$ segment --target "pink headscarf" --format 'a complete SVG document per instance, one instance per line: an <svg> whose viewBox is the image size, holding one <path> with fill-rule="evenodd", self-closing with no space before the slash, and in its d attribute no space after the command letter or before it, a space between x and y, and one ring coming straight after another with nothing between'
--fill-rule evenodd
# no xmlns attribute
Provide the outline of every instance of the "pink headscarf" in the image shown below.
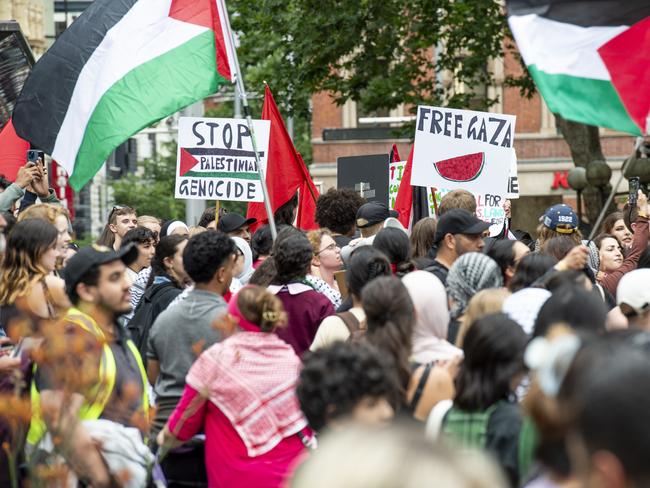
<svg viewBox="0 0 650 488"><path fill-rule="evenodd" d="M260 326L247 320L243 315L240 310L238 306L238 301L239 293L243 290L247 288L252 287L247 285L240 289L238 293L234 295L228 303L228 308L227 310L229 314L238 319L238 326L242 329L246 331L253 332L260 332Z"/></svg>
<svg viewBox="0 0 650 488"><path fill-rule="evenodd" d="M452 359L463 355L462 350L454 346L446 340L449 326L449 313L447 301L447 296L444 286L436 276L426 271L415 271L405 275L402 281L408 290L414 305L416 316L416 323L413 331L412 360L417 363L424 364L432 362Z"/></svg>

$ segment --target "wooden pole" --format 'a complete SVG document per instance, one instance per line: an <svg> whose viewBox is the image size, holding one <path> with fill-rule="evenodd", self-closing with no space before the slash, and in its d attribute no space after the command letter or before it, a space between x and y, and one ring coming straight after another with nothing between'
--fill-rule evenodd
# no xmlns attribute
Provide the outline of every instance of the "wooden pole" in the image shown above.
<svg viewBox="0 0 650 488"><path fill-rule="evenodd" d="M220 201L217 200L215 203L215 229L217 228L219 220L220 212Z"/></svg>

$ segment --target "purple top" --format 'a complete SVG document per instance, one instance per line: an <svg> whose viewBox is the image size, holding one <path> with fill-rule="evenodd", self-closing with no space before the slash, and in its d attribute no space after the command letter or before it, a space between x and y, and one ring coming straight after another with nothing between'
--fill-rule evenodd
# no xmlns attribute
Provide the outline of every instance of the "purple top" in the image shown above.
<svg viewBox="0 0 650 488"><path fill-rule="evenodd" d="M274 285L268 286L269 291L277 296L281 300L288 315L288 327L279 330L276 334L293 347L297 355L301 357L304 352L308 350L323 319L335 313L332 303L323 295L307 285L300 283L292 283L288 285L278 286Z"/></svg>

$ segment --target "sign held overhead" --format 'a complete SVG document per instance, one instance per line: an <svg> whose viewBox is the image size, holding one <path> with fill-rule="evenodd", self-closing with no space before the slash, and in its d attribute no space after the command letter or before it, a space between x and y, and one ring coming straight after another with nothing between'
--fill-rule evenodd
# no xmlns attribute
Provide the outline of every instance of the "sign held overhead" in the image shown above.
<svg viewBox="0 0 650 488"><path fill-rule="evenodd" d="M516 116L482 112L435 107L419 106L417 116L411 184L415 186L425 186L448 190L463 188L477 195L487 194L505 197L508 193L512 162L516 160L513 144Z"/></svg>
<svg viewBox="0 0 650 488"><path fill-rule="evenodd" d="M263 194L249 128L243 119L227 119L183 117L179 119L178 134L178 146L175 197L181 199L204 199L234 201L264 201ZM265 120L253 120L259 158L262 169L266 171L270 126L270 122Z"/></svg>

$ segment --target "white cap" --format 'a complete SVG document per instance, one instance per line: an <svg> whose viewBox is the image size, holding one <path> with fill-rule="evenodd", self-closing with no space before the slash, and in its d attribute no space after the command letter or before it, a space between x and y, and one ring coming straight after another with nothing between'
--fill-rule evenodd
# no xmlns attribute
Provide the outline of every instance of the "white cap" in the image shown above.
<svg viewBox="0 0 650 488"><path fill-rule="evenodd" d="M625 304L635 311L639 315L650 309L650 269L638 269L627 273L623 276L618 285L617 292L617 305Z"/></svg>

